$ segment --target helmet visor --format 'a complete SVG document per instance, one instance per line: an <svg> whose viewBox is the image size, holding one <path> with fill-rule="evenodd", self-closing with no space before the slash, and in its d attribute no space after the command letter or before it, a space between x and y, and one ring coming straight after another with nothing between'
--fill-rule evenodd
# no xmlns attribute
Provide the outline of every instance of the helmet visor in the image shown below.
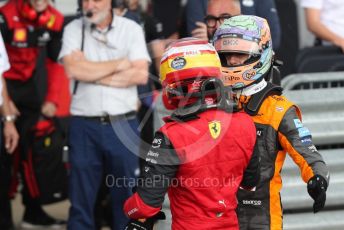
<svg viewBox="0 0 344 230"><path fill-rule="evenodd" d="M253 55L258 55L260 54L259 50L259 46L257 42L243 39L244 38L232 37L225 37L218 39L215 43L215 48L219 53L224 52L243 53Z"/></svg>

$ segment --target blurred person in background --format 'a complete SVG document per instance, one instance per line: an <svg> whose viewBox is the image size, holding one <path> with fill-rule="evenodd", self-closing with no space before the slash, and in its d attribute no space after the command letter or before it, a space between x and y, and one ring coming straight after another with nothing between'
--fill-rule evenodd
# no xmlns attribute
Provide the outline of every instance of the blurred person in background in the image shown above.
<svg viewBox="0 0 344 230"><path fill-rule="evenodd" d="M186 7L187 29L189 35L203 39L207 38L205 31L206 28L208 28L208 40L212 37L214 32L219 25L214 25L214 17L210 17L213 16L218 17L222 14L222 18L220 22L223 22L223 18L240 14L247 15L254 15L266 18L271 28L272 37L274 40L273 48L276 49L280 46L281 35L281 31L279 19L274 0L269 0L259 1L259 5L257 0L188 0ZM207 5L213 5L213 7L209 8L207 13ZM208 27L215 27L215 30L214 30ZM229 6L234 4L235 2L236 6ZM240 4L240 7L237 5Z"/></svg>
<svg viewBox="0 0 344 230"><path fill-rule="evenodd" d="M241 14L240 1L238 0L207 0L207 8L206 14L202 21L194 22L198 26L190 32L192 36L203 40L211 41L216 30L222 24L224 20L233 16ZM193 8L190 5L189 8Z"/></svg>
<svg viewBox="0 0 344 230"><path fill-rule="evenodd" d="M127 1L123 0L113 0L113 6L114 12L116 15L124 17L132 20L139 24L140 24L140 18L139 13L131 10L128 7Z"/></svg>
<svg viewBox="0 0 344 230"><path fill-rule="evenodd" d="M113 212L113 222L112 229L123 229L128 221L122 210L123 202L132 194L131 187L125 182L136 178L139 172L137 155L139 143L138 124L136 117L136 112L138 108L138 100L137 85L143 85L147 83L149 58L142 29L138 24L133 21L114 14L111 0L84 0L80 1L83 17L74 20L66 26L63 35L63 45L59 57L63 64L68 75L73 80L72 89L71 118L69 134L70 153L69 158L70 165L69 192L71 204L69 213L68 228L74 230L95 229L94 208L98 189L102 181L103 171L114 178L119 178L120 182L110 186Z"/></svg>
<svg viewBox="0 0 344 230"><path fill-rule="evenodd" d="M61 43L63 20L63 16L54 8L50 4L49 0L14 0L10 1L0 8L0 28L3 36L11 67L10 69L3 73L11 100L11 107L14 114L19 115L16 124L20 136L20 140L18 149L20 156L20 169L24 185L22 190L23 202L25 207L22 225L21 228L50 227L54 227L58 228L64 226L64 221L54 219L50 216L42 209L39 198L39 194L32 164L32 138L31 131L41 116L54 117L58 106L59 91L61 86L59 76L61 66L56 62ZM46 80L41 68L38 64L39 60L43 58L45 50L47 54L44 62L47 72L48 79ZM41 81L47 81L47 93L43 95L41 91L46 85L41 85Z"/></svg>
<svg viewBox="0 0 344 230"><path fill-rule="evenodd" d="M0 91L0 116L1 114L0 130L3 131L4 143L2 138L0 138L0 146L4 145L5 149L7 153L12 154L17 146L19 138L16 128L14 123L16 119L16 114L14 114L10 106L10 100L7 89L6 82L3 77L3 73L9 69L10 65L1 32L0 35ZM0 154L2 154L2 150L1 152Z"/></svg>
<svg viewBox="0 0 344 230"><path fill-rule="evenodd" d="M287 152L300 169L302 178L307 185L308 194L314 199L313 209L314 213L323 209L326 201L326 191L329 184L329 171L322 157L313 143L311 134L308 128L303 125L301 119L301 112L299 108L282 95L282 88L266 81L265 76L271 72L274 59L274 53L272 49L272 43L269 26L265 19L255 16L240 15L226 19L216 32L213 39L215 47L220 56L222 68L224 85L232 87L234 99L238 102L238 107L251 116L256 126L257 132L257 141L256 145L259 149L261 159L260 180L254 192L238 189L238 205L237 212L241 230L281 230L283 226L283 212L281 202L280 191L282 187L281 171Z"/></svg>
<svg viewBox="0 0 344 230"><path fill-rule="evenodd" d="M142 10L138 0L124 0L129 11L134 13L139 16L139 23L144 30L145 34L145 39L151 56L153 60L153 64L152 69L154 72L152 74L158 75L161 56L165 49L163 39L164 39L163 30L163 24L156 18L150 15Z"/></svg>
<svg viewBox="0 0 344 230"><path fill-rule="evenodd" d="M316 41L316 45L334 45L340 47L344 51L344 7L343 2L339 1L327 0L301 0L301 6L304 8L307 26L309 31L313 33L317 39Z"/></svg>
<svg viewBox="0 0 344 230"><path fill-rule="evenodd" d="M1 116L0 127L0 191L0 229L5 230L14 230L13 220L12 219L11 204L9 194L11 179L11 170L12 158L7 154L12 154L17 146L19 138L16 128L14 123L16 118L16 115L12 113L9 103L9 99L7 90L6 83L2 76L3 72L8 70L10 66L7 54L5 48L1 33L0 34L0 101L0 112Z"/></svg>
<svg viewBox="0 0 344 230"><path fill-rule="evenodd" d="M138 87L139 95L141 99L141 107L138 115L141 124L139 125L142 127L141 134L142 143L141 144L141 153L145 154L148 150L153 140L154 131L153 130L153 106L153 98L154 90L157 90L161 88L160 83L158 80L160 61L163 53L165 49L165 44L162 31L163 29L162 23L160 23L157 19L142 11L138 0L124 0L127 6L129 11L133 12L139 15L140 20L140 24L143 29L145 33L145 38L150 56L152 60L149 70L150 76L147 85Z"/></svg>
<svg viewBox="0 0 344 230"><path fill-rule="evenodd" d="M182 9L181 0L168 0L170 1L162 0L152 0L152 8L153 12L152 13L153 17L160 21L163 25L163 29L162 33L165 39L171 40L172 41L179 38L180 37L179 33L179 29L181 22Z"/></svg>

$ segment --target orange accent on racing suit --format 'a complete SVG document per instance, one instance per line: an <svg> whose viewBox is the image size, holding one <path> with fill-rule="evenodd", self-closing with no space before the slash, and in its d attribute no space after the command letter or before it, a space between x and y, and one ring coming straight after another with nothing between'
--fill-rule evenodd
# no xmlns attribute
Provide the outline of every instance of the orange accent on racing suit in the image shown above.
<svg viewBox="0 0 344 230"><path fill-rule="evenodd" d="M272 95L265 98L260 107L257 114L252 117L257 129L257 142L261 158L260 167L260 181L254 193L243 190L239 190L238 195L238 205L237 212L241 230L249 229L270 230L278 230L282 229L282 218L283 216L281 203L280 192L282 185L282 180L280 174L287 152L300 169L303 181L307 183L310 178L316 174L322 175L328 182L329 178L329 172L321 156L312 142L311 134L307 128L302 125L301 118L301 113L298 107L283 96L276 95ZM244 107L248 102L247 98L244 98Z"/></svg>

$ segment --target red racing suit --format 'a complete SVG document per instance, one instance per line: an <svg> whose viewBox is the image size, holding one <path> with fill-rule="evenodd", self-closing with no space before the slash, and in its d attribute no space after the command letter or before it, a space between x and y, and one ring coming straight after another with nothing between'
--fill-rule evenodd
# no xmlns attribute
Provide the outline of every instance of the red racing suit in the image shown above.
<svg viewBox="0 0 344 230"><path fill-rule="evenodd" d="M244 190L239 190L238 195L238 205L237 212L241 230L283 230L283 212L281 202L280 191L282 187L282 179L280 174L287 152L300 169L302 178L306 183L316 174L323 176L329 184L329 171L322 157L317 150L312 141L312 137L308 128L304 127L301 121L301 113L298 107L283 96L280 95L282 89L277 93L265 93L261 91L258 96L265 94L267 97L257 100L262 102L260 106L251 106L257 108L257 112L253 115L251 111L246 110L251 116L256 126L257 132L257 144L261 158L260 165L260 180L254 193L249 193ZM257 99L254 95L241 101L247 109L248 103ZM264 90L275 87L268 83L268 85Z"/></svg>
<svg viewBox="0 0 344 230"><path fill-rule="evenodd" d="M150 150L147 154L143 175L143 183L138 185L136 193L125 202L124 210L131 219L148 218L159 212L167 191L169 196L172 215L172 229L186 229L190 230L209 229L238 229L238 222L235 210L237 205L236 194L240 184L244 187L254 187L258 181L259 167L257 151L253 151L256 139L254 124L248 115L241 112L231 114L217 110L209 110L199 114L197 118L186 122L172 121L165 124L156 134Z"/></svg>
<svg viewBox="0 0 344 230"><path fill-rule="evenodd" d="M69 105L70 99L68 85L68 81L62 65L57 62L58 55L61 47L61 41L64 18L62 14L49 5L45 11L37 14L35 19L29 18L27 13L31 10L34 11L29 5L24 6L29 1L19 0L10 0L4 6L0 7L0 28L8 55L11 68L3 74L6 81L9 94L20 113L16 124L20 137L19 150L23 168L22 172L25 183L24 188L24 204L26 196L34 198L39 196L32 166L32 153L31 149L32 141L32 131L41 115L41 107L44 102L53 102L57 107L56 116L67 116L69 113Z"/></svg>
<svg viewBox="0 0 344 230"><path fill-rule="evenodd" d="M58 105L60 89L61 89L60 76L62 66L57 63L57 59L61 45L62 30L64 18L62 14L49 5L46 10L48 13L48 19L44 25L40 25L36 20L30 20L24 17L22 8L23 0L16 1L10 1L2 7L0 9L0 27L3 37L8 55L11 68L2 75L7 79L23 82L28 81L35 73L37 65L37 59L46 47L47 58L45 60L48 79L47 93L44 99ZM9 92L11 97L15 93Z"/></svg>

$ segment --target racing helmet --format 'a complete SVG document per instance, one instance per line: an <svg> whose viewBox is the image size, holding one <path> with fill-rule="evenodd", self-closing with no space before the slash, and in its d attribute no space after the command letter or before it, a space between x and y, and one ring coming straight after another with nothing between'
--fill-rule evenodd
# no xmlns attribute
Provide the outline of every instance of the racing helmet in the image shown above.
<svg viewBox="0 0 344 230"><path fill-rule="evenodd" d="M269 73L273 62L274 53L272 49L272 43L269 25L265 19L260 17L248 15L238 15L225 20L224 22L214 34L213 42L221 60L222 69L223 75L222 79L225 86L230 86L234 89L241 89L251 85L257 83L263 79L265 75ZM248 58L241 64L231 65L227 63L226 56L230 54L247 54Z"/></svg>
<svg viewBox="0 0 344 230"><path fill-rule="evenodd" d="M167 109L176 109L193 103L199 99L202 83L209 78L214 78L221 79L222 74L221 71L221 63L217 53L214 47L206 41L195 38L184 38L172 43L166 50L162 57L160 64L160 80L163 89L162 94L163 103Z"/></svg>

